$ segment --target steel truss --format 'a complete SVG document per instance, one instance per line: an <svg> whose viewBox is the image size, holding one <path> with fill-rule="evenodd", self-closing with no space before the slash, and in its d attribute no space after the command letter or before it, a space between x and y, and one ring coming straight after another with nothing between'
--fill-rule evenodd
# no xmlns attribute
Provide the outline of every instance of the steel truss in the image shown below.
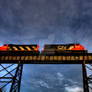
<svg viewBox="0 0 92 92"><path fill-rule="evenodd" d="M92 64L88 64L90 65L86 65L87 74L87 78L88 84L89 92L92 92Z"/></svg>
<svg viewBox="0 0 92 92"><path fill-rule="evenodd" d="M8 87L9 91L10 92L20 92L21 79L23 67L23 64L20 63L20 60L18 64L10 64L7 66L4 65L6 64L0 64L0 70L1 68L0 73L0 86L1 84L0 88L0 92L7 92L5 91ZM5 75L2 75L3 74ZM9 87L9 85L10 85L10 86Z"/></svg>

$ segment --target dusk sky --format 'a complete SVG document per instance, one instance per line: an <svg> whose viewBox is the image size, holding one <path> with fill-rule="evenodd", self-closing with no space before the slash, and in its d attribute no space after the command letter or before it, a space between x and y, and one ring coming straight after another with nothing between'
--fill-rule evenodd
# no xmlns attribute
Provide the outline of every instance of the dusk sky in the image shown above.
<svg viewBox="0 0 92 92"><path fill-rule="evenodd" d="M92 45L91 47L92 41L92 0L0 0L0 45L5 44L35 44L39 44L40 48L41 49L44 44L49 43L49 44L56 43L71 43L78 42L84 46L90 52L92 52ZM40 77L44 75L38 75L42 73L41 72L40 70L42 69L45 71L49 67L50 70L51 68L51 71L48 71L47 75L53 73L54 75L53 74L54 77L59 75L60 76L65 74L67 73L60 72L60 69L57 71L54 72L53 70L55 68L58 70L58 65L53 65L55 66L49 65L42 65L44 66L38 65L24 65L24 73L23 77L24 79L27 78L26 80L23 80L24 85L28 80L32 81L28 84L30 85L34 85L36 84L32 84L35 77L35 74L34 76L31 76L32 72L36 72L35 71L31 71L35 68L39 70L37 75L36 76L38 79L38 85L42 84L41 83L47 87L47 90L42 87L42 90L35 90L31 88L28 86L23 89L26 89L21 91L24 92L47 92L51 92L51 89L47 86L46 82L45 85L43 82L44 80L39 81L41 80L37 77ZM75 67L72 65L70 65L70 70L74 70L73 69L80 71L81 67L76 65ZM75 92L67 89L63 89L62 88L63 92ZM61 70L63 68L62 67L66 67L69 65L61 65ZM76 87L77 88L77 92L83 92ZM81 81L79 80L77 81L80 81L79 85L81 85L82 87ZM76 76L75 82L79 77ZM30 71L27 71L27 67L29 69L30 67ZM58 90L59 89L60 85L58 86ZM80 78L81 76L81 71L80 74ZM32 80L31 77L32 77L34 78ZM76 75L72 75L73 77ZM51 80L55 81L54 79ZM27 90L28 88L28 91L24 91ZM56 75L54 74L55 73L56 73ZM30 75L26 75L29 74L30 74ZM55 91L56 92L57 92L57 90ZM60 90L58 91L59 92L60 92ZM32 66L32 70L31 68Z"/></svg>

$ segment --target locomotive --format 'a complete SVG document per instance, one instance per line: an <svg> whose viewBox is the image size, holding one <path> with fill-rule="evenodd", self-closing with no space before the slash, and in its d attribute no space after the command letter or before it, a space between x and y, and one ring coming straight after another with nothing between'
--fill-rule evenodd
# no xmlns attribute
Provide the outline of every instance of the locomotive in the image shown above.
<svg viewBox="0 0 92 92"><path fill-rule="evenodd" d="M81 46L83 45L76 43L78 44L50 44L52 45L48 44L44 45L43 50L42 49L41 54L46 54L44 55L49 54L56 54L69 53L87 53L88 51L83 47L85 46Z"/></svg>
<svg viewBox="0 0 92 92"><path fill-rule="evenodd" d="M25 55L25 54L38 55L39 55L39 46L37 44L27 45L23 45L9 44L4 44L4 45L0 47L0 53L4 54L2 53L6 54L4 53L8 54L7 53L15 54L13 53L16 52L16 54L20 55L21 54Z"/></svg>

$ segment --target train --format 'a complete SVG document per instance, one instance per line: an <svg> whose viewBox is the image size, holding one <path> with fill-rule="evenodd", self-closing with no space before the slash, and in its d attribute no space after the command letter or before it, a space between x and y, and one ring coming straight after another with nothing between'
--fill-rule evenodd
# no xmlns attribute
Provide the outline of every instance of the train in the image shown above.
<svg viewBox="0 0 92 92"><path fill-rule="evenodd" d="M56 54L69 53L88 53L88 51L84 48L85 47L78 43L76 44L50 44L52 45L48 44L45 44L41 52L41 54L46 54L44 55L49 54L47 55L52 54Z"/></svg>
<svg viewBox="0 0 92 92"><path fill-rule="evenodd" d="M74 43L72 44L45 44L43 47L42 51L40 53L39 49L39 45L35 44L29 45L23 45L9 44L4 44L4 45L0 47L0 51L12 51L16 52L14 51L19 52L24 52L22 51L26 52L26 51L31 53L32 54L39 54L37 55L41 54L44 55L42 54L47 55L51 54L50 55L52 54L55 55L55 54L70 53L88 53L88 51L84 48L85 47L80 44L79 43L75 44Z"/></svg>

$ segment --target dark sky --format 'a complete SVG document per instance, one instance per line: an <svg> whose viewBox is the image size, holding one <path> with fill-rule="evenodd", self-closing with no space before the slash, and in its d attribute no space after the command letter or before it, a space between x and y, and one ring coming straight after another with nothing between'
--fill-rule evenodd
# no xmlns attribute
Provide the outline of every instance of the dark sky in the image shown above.
<svg viewBox="0 0 92 92"><path fill-rule="evenodd" d="M5 44L13 43L22 44L29 44L36 43L40 45L40 50L44 44L47 43L69 43L78 42L85 46L85 48L89 50L89 52L92 52L92 46L91 48L92 40L92 0L0 0L0 45ZM25 72L25 74L27 70L26 68ZM47 85L42 82L42 84ZM71 91L66 91L69 92ZM71 92L73 92L72 90Z"/></svg>
<svg viewBox="0 0 92 92"><path fill-rule="evenodd" d="M1 44L6 43L18 43L27 44L36 43L40 44L41 48L44 43L64 43L79 42L85 46L85 47L91 51L91 42L92 44L91 38L92 30L91 32L92 26L92 0L25 0L0 0L0 34Z"/></svg>

